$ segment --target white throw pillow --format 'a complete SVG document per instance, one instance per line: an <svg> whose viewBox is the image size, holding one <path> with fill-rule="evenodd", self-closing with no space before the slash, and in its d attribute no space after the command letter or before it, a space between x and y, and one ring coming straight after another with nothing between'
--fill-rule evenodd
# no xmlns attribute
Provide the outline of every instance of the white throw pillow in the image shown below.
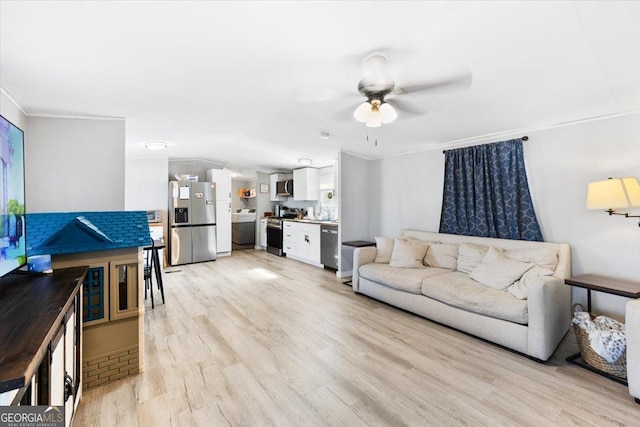
<svg viewBox="0 0 640 427"><path fill-rule="evenodd" d="M427 266L450 269L455 270L457 266L458 248L457 244L432 244L429 245L424 261Z"/></svg>
<svg viewBox="0 0 640 427"><path fill-rule="evenodd" d="M390 262L393 249L394 245L394 239L387 237L375 237L377 251L376 254L375 263L388 263Z"/></svg>
<svg viewBox="0 0 640 427"><path fill-rule="evenodd" d="M552 248L540 247L538 248L531 248L515 249L504 251L504 254L508 257L519 261L532 263L549 270L555 271L558 261L558 255Z"/></svg>
<svg viewBox="0 0 640 427"><path fill-rule="evenodd" d="M473 270L469 277L484 285L500 290L506 289L522 276L526 271L534 267L534 264L523 262L508 258L497 249L490 247L487 252L481 263Z"/></svg>
<svg viewBox="0 0 640 427"><path fill-rule="evenodd" d="M480 264L489 247L470 243L464 243L459 245L459 250L457 262L457 270L464 273L469 274Z"/></svg>
<svg viewBox="0 0 640 427"><path fill-rule="evenodd" d="M404 240L405 239L395 239L391 259L389 264L391 267L412 268L424 268L423 259L427 250L429 245L424 242Z"/></svg>
<svg viewBox="0 0 640 427"><path fill-rule="evenodd" d="M534 286L538 283L542 282L541 277L553 275L553 271L549 269L538 266L535 266L524 273L520 279L506 289L516 298L523 300L528 298L528 286Z"/></svg>

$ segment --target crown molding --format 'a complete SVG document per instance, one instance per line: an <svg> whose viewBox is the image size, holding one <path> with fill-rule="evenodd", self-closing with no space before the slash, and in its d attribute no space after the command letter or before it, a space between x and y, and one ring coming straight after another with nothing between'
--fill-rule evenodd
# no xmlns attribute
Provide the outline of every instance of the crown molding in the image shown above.
<svg viewBox="0 0 640 427"><path fill-rule="evenodd" d="M28 116L28 114L22 107L5 89L0 86L0 94L4 95L16 108L26 116Z"/></svg>
<svg viewBox="0 0 640 427"><path fill-rule="evenodd" d="M79 115L56 114L34 113L30 113L26 115L29 117L45 118L68 119L93 120L119 121L126 121L126 117L106 116L101 116Z"/></svg>

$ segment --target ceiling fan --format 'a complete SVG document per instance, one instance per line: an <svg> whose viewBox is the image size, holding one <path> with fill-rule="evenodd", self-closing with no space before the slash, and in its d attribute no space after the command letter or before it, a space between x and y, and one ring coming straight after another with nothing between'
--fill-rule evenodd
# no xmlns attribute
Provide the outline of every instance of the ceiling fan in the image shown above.
<svg viewBox="0 0 640 427"><path fill-rule="evenodd" d="M408 103L397 99L398 96L423 91L435 91L439 89L458 88L467 88L471 85L472 79L470 70L466 68L462 72L436 80L426 81L400 87L395 87L395 82L388 71L387 64L388 60L387 56L379 52L374 52L365 59L365 74L358 84L358 92L368 99L358 106L352 115L360 122L365 123L367 127L377 127L394 121L398 116L397 110L414 115L420 115L426 113Z"/></svg>

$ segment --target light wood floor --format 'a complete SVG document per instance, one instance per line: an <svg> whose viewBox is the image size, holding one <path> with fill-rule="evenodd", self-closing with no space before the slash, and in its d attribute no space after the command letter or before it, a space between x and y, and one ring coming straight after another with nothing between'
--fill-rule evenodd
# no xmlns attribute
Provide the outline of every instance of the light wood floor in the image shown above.
<svg viewBox="0 0 640 427"><path fill-rule="evenodd" d="M245 250L213 262L178 267L165 277L166 305L147 311L145 322L145 373L86 392L74 420L74 426L227 426L314 426L407 425L420 426L465 425L560 426L581 425L640 425L640 405L635 404L626 387L564 362L564 358L578 349L570 332L549 362L542 364L353 292L331 272L259 251Z"/></svg>

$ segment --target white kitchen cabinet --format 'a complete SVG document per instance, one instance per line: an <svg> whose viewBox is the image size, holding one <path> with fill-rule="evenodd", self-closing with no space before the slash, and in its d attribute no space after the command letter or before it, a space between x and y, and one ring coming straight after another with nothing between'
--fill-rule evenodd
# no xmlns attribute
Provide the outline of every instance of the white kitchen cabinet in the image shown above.
<svg viewBox="0 0 640 427"><path fill-rule="evenodd" d="M212 182L216 183L216 250L218 256L230 255L232 248L232 222L231 193L232 189L231 170L225 169L211 169L206 172L207 182Z"/></svg>
<svg viewBox="0 0 640 427"><path fill-rule="evenodd" d="M283 249L288 257L319 266L321 258L320 235L320 224L314 224L302 223L291 221L283 221Z"/></svg>
<svg viewBox="0 0 640 427"><path fill-rule="evenodd" d="M319 199L319 176L318 169L314 168L301 168L293 171L294 189L294 200L305 200L307 201Z"/></svg>
<svg viewBox="0 0 640 427"><path fill-rule="evenodd" d="M319 186L318 186L320 190L325 190L334 191L336 186L335 181L335 174L333 165L328 167L322 168L319 169Z"/></svg>
<svg viewBox="0 0 640 427"><path fill-rule="evenodd" d="M260 246L264 249L266 249L267 245L267 218L261 218L260 221Z"/></svg>
<svg viewBox="0 0 640 427"><path fill-rule="evenodd" d="M230 200L232 188L231 187L231 170L225 169L211 169L206 171L206 181L216 183L216 200Z"/></svg>

